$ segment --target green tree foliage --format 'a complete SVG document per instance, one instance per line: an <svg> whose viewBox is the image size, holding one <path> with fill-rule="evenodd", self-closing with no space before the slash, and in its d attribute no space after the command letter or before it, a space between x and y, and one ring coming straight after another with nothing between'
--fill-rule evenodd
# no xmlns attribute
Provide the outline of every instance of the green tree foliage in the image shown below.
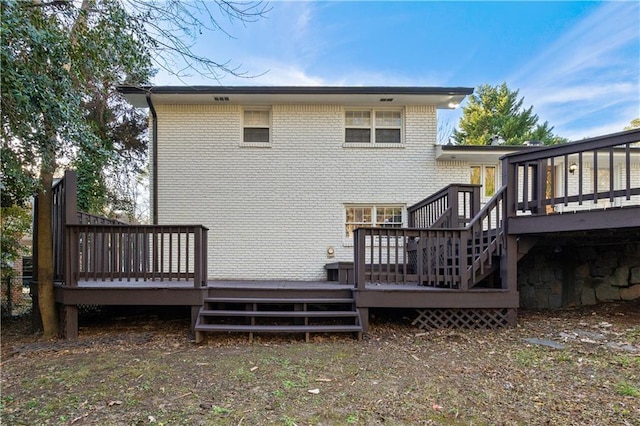
<svg viewBox="0 0 640 426"><path fill-rule="evenodd" d="M53 175L61 158L71 158L91 147L100 147L100 139L86 118L82 102L89 97L89 88L98 81L115 81L129 75L140 75L150 68L149 52L145 44L140 44L137 35L137 24L128 21L126 11L119 3L112 1L85 1L77 8L73 2L20 2L6 0L1 2L2 20L1 80L2 134L3 145L22 162L21 167L25 174L38 175L37 193L39 202L38 215L38 268L37 272L39 303L45 334L49 338L59 333L53 293L53 255L51 219Z"/></svg>
<svg viewBox="0 0 640 426"><path fill-rule="evenodd" d="M38 181L30 188L36 190L38 198L37 274L39 303L46 338L54 336L58 330L53 291L53 255L51 218L52 206L51 189L55 170L69 165L78 168L81 208L102 213L106 201L117 207L118 201L109 198L120 179L130 180L131 173L142 169L146 147L144 140L146 121L138 113L127 110L113 89L120 84L140 85L146 82L154 65L171 71L179 61L187 64L173 73L178 76L194 71L217 80L226 73L243 75L237 68L196 54L192 49L195 38L207 31L225 30L218 24L217 18L247 22L257 19L268 11L261 3L196 0L188 2L169 0L159 2L148 0L0 0L1 18L1 129L3 156L8 152L19 167L10 169L24 175L12 181ZM19 186L7 191L24 200L27 195Z"/></svg>
<svg viewBox="0 0 640 426"><path fill-rule="evenodd" d="M640 117L632 120L631 119L630 125L627 126L623 129L626 130L632 130L638 128L640 128Z"/></svg>
<svg viewBox="0 0 640 426"><path fill-rule="evenodd" d="M524 98L519 98L519 90L509 90L505 82L497 86L483 85L479 86L475 93L469 97L468 105L463 108L463 115L460 121L458 129L453 132L453 136L460 145L489 145L494 137L499 137L509 145L518 145L530 140L537 140L549 145L566 142L567 140L552 134L553 127L546 122L539 124L539 117L533 113L533 105L528 108L523 108Z"/></svg>

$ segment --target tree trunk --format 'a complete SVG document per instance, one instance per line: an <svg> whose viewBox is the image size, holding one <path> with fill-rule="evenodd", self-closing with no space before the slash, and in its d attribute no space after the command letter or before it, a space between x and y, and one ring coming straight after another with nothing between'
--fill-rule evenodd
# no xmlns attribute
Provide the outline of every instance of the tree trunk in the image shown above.
<svg viewBox="0 0 640 426"><path fill-rule="evenodd" d="M55 303L53 282L54 276L53 241L52 218L53 197L52 197L53 169L43 163L40 173L40 187L37 194L38 199L37 224L37 241L38 263L37 277L38 287L38 303L42 321L45 338L57 337L59 333L59 322Z"/></svg>

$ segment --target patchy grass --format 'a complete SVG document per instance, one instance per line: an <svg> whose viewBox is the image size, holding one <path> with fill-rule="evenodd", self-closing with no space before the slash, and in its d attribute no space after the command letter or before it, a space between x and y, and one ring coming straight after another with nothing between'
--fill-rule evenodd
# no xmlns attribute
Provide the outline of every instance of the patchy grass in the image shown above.
<svg viewBox="0 0 640 426"><path fill-rule="evenodd" d="M410 326L409 321L377 315L368 336L362 342L341 336L315 336L314 343L306 344L301 336L259 336L250 344L244 335L212 335L204 345L196 346L187 340L188 320L161 321L153 317L128 318L92 323L77 341L42 341L28 332L24 321L9 321L2 326L2 368L1 423L14 425L127 424L202 425L272 424L283 425L333 424L524 425L638 424L640 413L640 303L608 304L588 309L547 312L521 312L518 327L496 331L474 330L442 330L425 333ZM569 334L578 331L602 334L603 339L597 343L560 337L561 332ZM549 339L566 345L562 350L525 343L525 338ZM608 341L638 348L638 352L607 346Z"/></svg>

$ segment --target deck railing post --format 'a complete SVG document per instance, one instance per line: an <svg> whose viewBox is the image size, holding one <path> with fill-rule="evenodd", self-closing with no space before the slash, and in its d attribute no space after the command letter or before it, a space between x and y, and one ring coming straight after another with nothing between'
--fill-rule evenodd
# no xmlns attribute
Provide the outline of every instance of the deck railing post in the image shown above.
<svg viewBox="0 0 640 426"><path fill-rule="evenodd" d="M200 227L202 228L202 259L201 266L202 270L201 274L203 286L207 286L208 278L208 228L204 227Z"/></svg>
<svg viewBox="0 0 640 426"><path fill-rule="evenodd" d="M65 241L64 256L65 260L64 279L64 285L71 287L77 287L78 283L78 260L79 256L78 249L78 228L73 226L65 226Z"/></svg>
<svg viewBox="0 0 640 426"><path fill-rule="evenodd" d="M480 208L481 192L481 187L479 186L474 186L472 190L471 205L471 212L470 219L472 219L479 213L481 206Z"/></svg>
<svg viewBox="0 0 640 426"><path fill-rule="evenodd" d="M366 247L366 235L364 229L354 229L354 272L356 284L356 288L360 291L365 289Z"/></svg>
<svg viewBox="0 0 640 426"><path fill-rule="evenodd" d="M460 247L458 255L459 263L459 272L461 281L460 284L460 289L463 291L467 291L469 282L469 266L473 268L473 256L471 259L470 265L469 265L468 246L468 241L473 232L465 229L465 230L460 231Z"/></svg>
<svg viewBox="0 0 640 426"><path fill-rule="evenodd" d="M516 177L518 164L509 162L509 157L502 160L503 185L506 185L503 202L503 219L502 223L503 237L503 249L501 254L500 265L501 287L504 289L512 289L514 292L517 287L517 240L515 236L508 236L509 219L516 217L517 207L517 195L518 185Z"/></svg>
<svg viewBox="0 0 640 426"><path fill-rule="evenodd" d="M194 287L201 287L203 284L202 270L203 250L202 243L203 235L203 231L202 227L197 226L193 228L194 236Z"/></svg>
<svg viewBox="0 0 640 426"><path fill-rule="evenodd" d="M460 228L459 203L459 185L451 185L449 191L449 200L448 198L451 219L450 222L450 228Z"/></svg>

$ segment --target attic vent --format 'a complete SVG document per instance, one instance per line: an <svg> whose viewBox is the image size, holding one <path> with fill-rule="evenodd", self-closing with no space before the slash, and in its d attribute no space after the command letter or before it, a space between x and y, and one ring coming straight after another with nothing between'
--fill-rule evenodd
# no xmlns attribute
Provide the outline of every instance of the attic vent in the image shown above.
<svg viewBox="0 0 640 426"><path fill-rule="evenodd" d="M380 102L392 102L393 100L393 98L380 98Z"/></svg>
<svg viewBox="0 0 640 426"><path fill-rule="evenodd" d="M228 102L230 101L229 97L226 96L222 97L215 96L214 99L214 101L219 102Z"/></svg>

